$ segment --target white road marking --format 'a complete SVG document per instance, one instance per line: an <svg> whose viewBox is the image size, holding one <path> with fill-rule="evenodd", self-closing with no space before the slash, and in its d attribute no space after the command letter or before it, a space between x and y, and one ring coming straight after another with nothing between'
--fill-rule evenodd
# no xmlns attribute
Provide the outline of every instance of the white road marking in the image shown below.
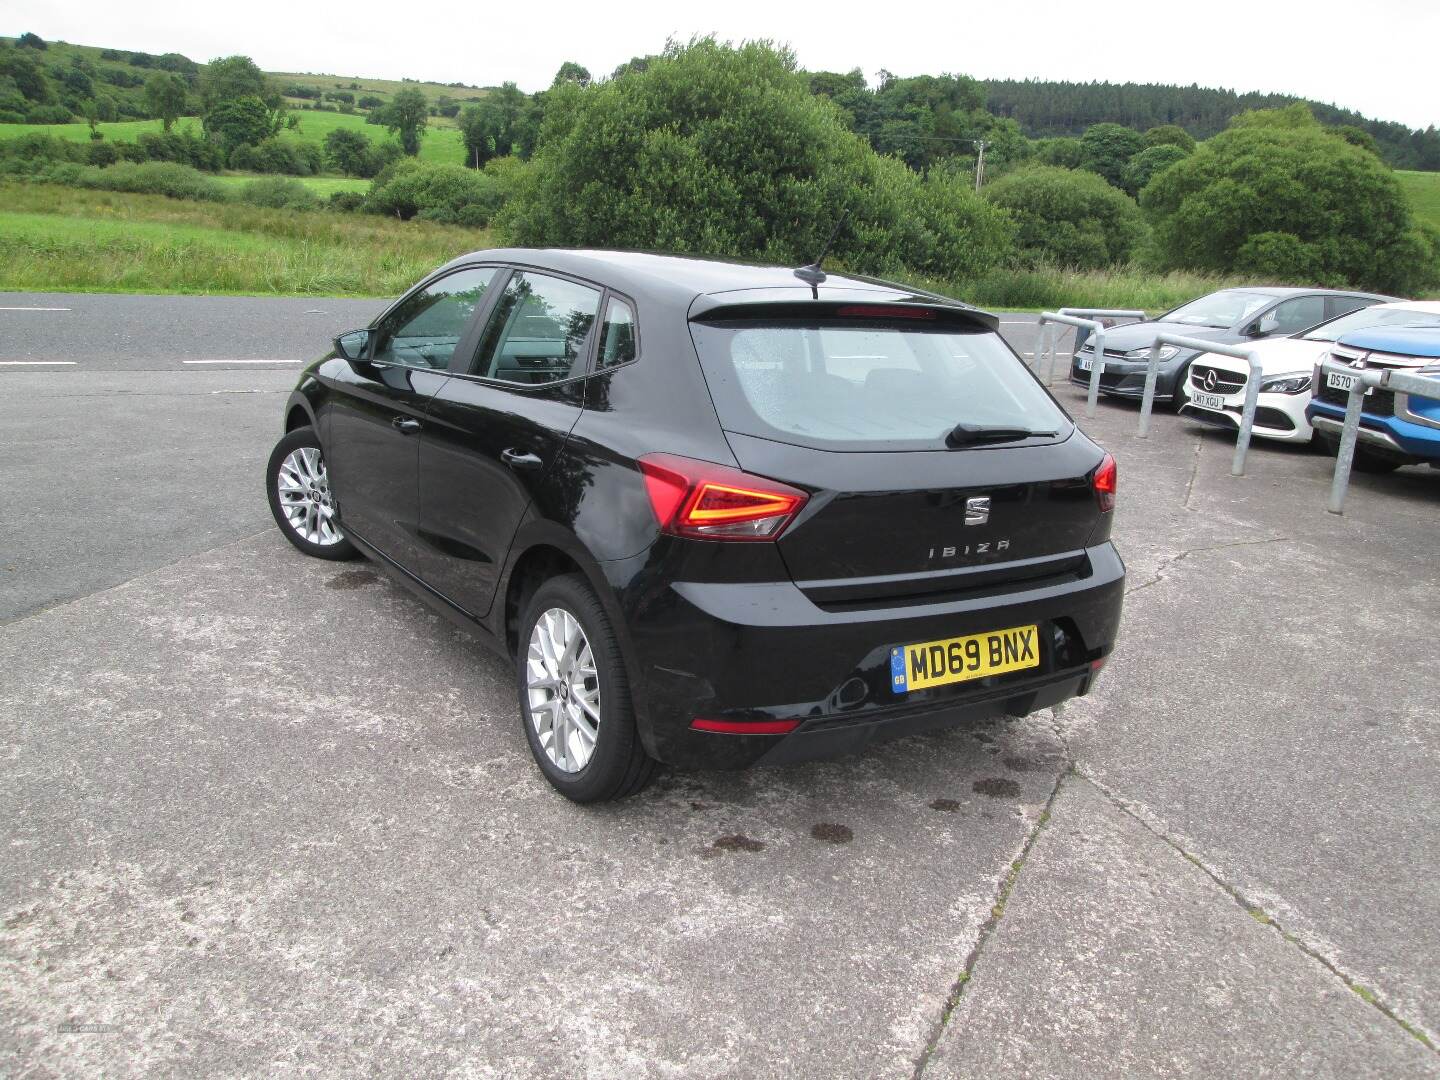
<svg viewBox="0 0 1440 1080"><path fill-rule="evenodd" d="M78 362L70 361L0 361L0 365L9 366L73 366Z"/></svg>
<svg viewBox="0 0 1440 1080"><path fill-rule="evenodd" d="M197 365L251 364L300 364L305 362L301 360L281 359L200 359L198 360L182 360L182 364Z"/></svg>
<svg viewBox="0 0 1440 1080"><path fill-rule="evenodd" d="M26 311L49 312L69 312L71 309L67 307L48 307L26 306L12 306L8 307L0 307L0 311Z"/></svg>

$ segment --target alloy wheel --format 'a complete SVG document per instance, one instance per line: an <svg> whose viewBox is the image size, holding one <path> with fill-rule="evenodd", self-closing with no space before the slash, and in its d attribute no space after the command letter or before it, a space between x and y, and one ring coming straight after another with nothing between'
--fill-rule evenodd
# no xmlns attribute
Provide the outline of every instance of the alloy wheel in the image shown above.
<svg viewBox="0 0 1440 1080"><path fill-rule="evenodd" d="M301 538L314 545L326 547L341 543L343 534L336 524L334 500L329 488L327 470L319 448L300 446L285 458L276 474L275 483L281 509L289 526Z"/></svg>
<svg viewBox="0 0 1440 1080"><path fill-rule="evenodd" d="M526 685L530 719L539 743L552 764L565 773L576 773L584 769L593 755L601 717L599 680L590 644L578 620L569 612L556 606L542 613L531 631L526 660Z"/></svg>

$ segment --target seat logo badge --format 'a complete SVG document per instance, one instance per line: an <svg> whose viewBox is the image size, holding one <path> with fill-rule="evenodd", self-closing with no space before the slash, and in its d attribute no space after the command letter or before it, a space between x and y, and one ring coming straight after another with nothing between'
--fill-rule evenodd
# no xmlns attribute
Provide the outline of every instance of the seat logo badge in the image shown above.
<svg viewBox="0 0 1440 1080"><path fill-rule="evenodd" d="M1204 386L1207 391L1214 391L1216 384L1216 374L1214 368L1207 371L1204 380Z"/></svg>
<svg viewBox="0 0 1440 1080"><path fill-rule="evenodd" d="M1366 365L1365 358L1359 358L1351 361L1350 366L1355 369L1363 369Z"/></svg>
<svg viewBox="0 0 1440 1080"><path fill-rule="evenodd" d="M985 525L990 517L991 500L989 496L968 497L965 506L965 514L964 525L969 526Z"/></svg>

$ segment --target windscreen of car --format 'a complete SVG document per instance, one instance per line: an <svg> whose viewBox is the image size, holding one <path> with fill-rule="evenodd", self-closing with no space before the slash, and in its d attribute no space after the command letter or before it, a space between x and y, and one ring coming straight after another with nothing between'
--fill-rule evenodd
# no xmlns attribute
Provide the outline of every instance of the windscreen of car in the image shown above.
<svg viewBox="0 0 1440 1080"><path fill-rule="evenodd" d="M1325 342L1334 342L1347 332L1384 326L1440 327L1440 312L1400 308L1370 307L1343 315L1313 328L1303 335L1304 339Z"/></svg>
<svg viewBox="0 0 1440 1080"><path fill-rule="evenodd" d="M1218 328L1230 328L1242 322L1274 300L1273 296L1233 290L1223 290L1198 299L1180 307L1163 317L1163 321Z"/></svg>
<svg viewBox="0 0 1440 1080"><path fill-rule="evenodd" d="M994 331L963 323L925 326L890 321L766 320L692 323L692 332L722 424L728 431L829 450L925 450L992 445L1033 437L1048 440L1067 437L1072 426L1066 415Z"/></svg>

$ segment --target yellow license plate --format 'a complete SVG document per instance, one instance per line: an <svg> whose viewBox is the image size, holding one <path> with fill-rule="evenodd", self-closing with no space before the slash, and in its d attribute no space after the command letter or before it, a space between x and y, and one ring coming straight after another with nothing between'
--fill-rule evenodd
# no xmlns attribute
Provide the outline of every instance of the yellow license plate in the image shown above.
<svg viewBox="0 0 1440 1080"><path fill-rule="evenodd" d="M1039 666L1038 628L1034 625L891 648L892 691L901 693L976 679Z"/></svg>

